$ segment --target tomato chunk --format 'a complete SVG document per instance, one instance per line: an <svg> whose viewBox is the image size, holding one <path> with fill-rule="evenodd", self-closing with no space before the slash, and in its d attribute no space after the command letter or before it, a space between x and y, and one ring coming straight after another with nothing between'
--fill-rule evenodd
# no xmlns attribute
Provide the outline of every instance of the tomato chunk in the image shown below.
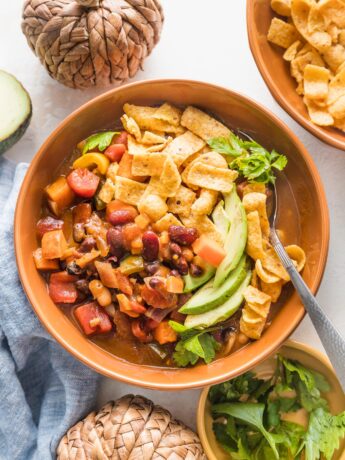
<svg viewBox="0 0 345 460"><path fill-rule="evenodd" d="M127 148L128 142L128 133L126 131L122 131L118 136L114 138L113 143L116 144L124 144Z"/></svg>
<svg viewBox="0 0 345 460"><path fill-rule="evenodd" d="M94 196L98 187L100 179L99 177L87 169L85 168L77 168L70 173L67 178L67 181L72 190L79 196L86 198L90 198Z"/></svg>
<svg viewBox="0 0 345 460"><path fill-rule="evenodd" d="M75 309L74 314L83 330L85 334L89 336L95 334L104 334L110 332L112 328L112 325L109 317L102 308L98 306L97 302L91 302L91 303L83 305Z"/></svg>
<svg viewBox="0 0 345 460"><path fill-rule="evenodd" d="M73 303L77 300L78 294L75 284L74 284L78 277L70 275L66 272L59 272L57 273L52 273L50 277L49 284L49 294L52 300L56 303Z"/></svg>
<svg viewBox="0 0 345 460"><path fill-rule="evenodd" d="M126 151L126 146L123 144L115 144L111 145L106 149L104 153L107 158L112 162L119 162Z"/></svg>

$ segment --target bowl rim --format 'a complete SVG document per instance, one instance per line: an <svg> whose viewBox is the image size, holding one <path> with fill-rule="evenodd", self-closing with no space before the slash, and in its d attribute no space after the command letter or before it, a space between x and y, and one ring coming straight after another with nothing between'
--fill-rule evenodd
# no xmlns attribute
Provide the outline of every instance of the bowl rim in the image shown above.
<svg viewBox="0 0 345 460"><path fill-rule="evenodd" d="M208 438L206 432L205 418L204 416L208 393L212 385L206 387L201 391L198 403L196 416L197 430L203 448L209 460L217 460L208 441ZM324 365L327 369L335 378L338 381L336 373L329 359L324 352L310 345L290 339L281 344L280 348L287 347L296 350L302 351L313 357ZM278 351L277 349L275 352L265 358L265 360ZM260 361L264 363L264 360Z"/></svg>
<svg viewBox="0 0 345 460"><path fill-rule="evenodd" d="M268 109L252 99L243 94L221 86L201 81L184 79L150 79L145 81L134 82L105 92L82 105L61 121L41 146L32 160L20 189L15 211L14 226L14 237L16 261L19 275L23 288L33 309L46 330L62 347L83 363L104 376L130 384L146 388L162 390L178 390L198 388L215 384L240 374L244 372L266 358L278 349L293 332L300 323L306 312L300 303L299 313L289 327L284 330L277 340L271 342L260 355L260 359L252 359L244 363L235 371L231 370L218 371L215 375L209 376L205 372L203 377L199 377L188 383L184 382L176 382L176 374L173 378L174 382L169 381L157 383L154 379L148 377L143 381L142 375L125 376L118 371L110 370L91 356L87 356L81 351L74 348L53 323L49 323L45 319L44 309L35 301L35 290L31 285L29 281L22 250L20 230L20 223L25 210L25 199L30 187L36 166L46 152L47 148L65 126L81 112L98 102L128 87L142 86L165 83L174 84L184 83L198 85L210 91L213 89L224 92L233 97L244 100L272 121L277 127L288 135L299 151L307 165L316 189L321 211L321 223L323 238L321 242L319 268L309 286L312 292L316 293L320 285L326 266L329 246L330 232L329 212L324 189L319 173L311 156L303 144L287 125ZM139 368L145 369L145 365ZM177 369L181 372L185 369Z"/></svg>
<svg viewBox="0 0 345 460"><path fill-rule="evenodd" d="M345 151L345 132L344 135L344 140L340 141L332 136L331 132L326 130L322 127L316 125L310 120L295 110L294 106L287 101L280 90L278 86L271 77L264 62L257 37L251 25L254 21L254 0L247 0L246 13L247 35L251 52L257 67L268 89L273 97L280 106L283 109L298 123L316 137L331 146L339 149Z"/></svg>

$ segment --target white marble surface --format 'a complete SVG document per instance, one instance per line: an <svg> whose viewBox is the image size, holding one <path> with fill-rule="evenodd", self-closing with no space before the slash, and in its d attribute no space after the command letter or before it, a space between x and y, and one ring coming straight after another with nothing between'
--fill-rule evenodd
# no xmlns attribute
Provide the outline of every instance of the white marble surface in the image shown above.
<svg viewBox="0 0 345 460"><path fill-rule="evenodd" d="M345 152L332 148L318 140L293 121L276 103L268 91L253 61L247 40L245 14L245 0L163 0L166 17L166 21L160 43L146 62L144 70L137 75L136 80L170 77L197 79L218 84L246 94L262 103L286 122L308 148L318 167L324 183L330 209L331 227L330 249L327 267L318 298L340 330L345 334L344 294L345 258L345 211L344 200ZM65 116L95 95L100 94L103 90L75 91L64 87L52 80L29 49L20 28L20 23L22 0L9 0L0 3L0 67L15 74L22 82L31 94L34 110L33 120L24 138L5 155L16 161L30 161L43 141ZM194 426L195 412L199 391L191 391L175 393L154 392L132 387L103 378L99 400L100 404L129 392L136 392L147 395L157 402L169 408L184 421ZM292 337L319 348L322 347L310 321L307 317Z"/></svg>

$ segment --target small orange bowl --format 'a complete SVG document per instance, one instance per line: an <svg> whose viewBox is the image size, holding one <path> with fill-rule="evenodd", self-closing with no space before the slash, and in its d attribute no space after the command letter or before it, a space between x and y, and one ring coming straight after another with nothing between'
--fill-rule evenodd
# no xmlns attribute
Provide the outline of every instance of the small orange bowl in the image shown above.
<svg viewBox="0 0 345 460"><path fill-rule="evenodd" d="M339 130L331 127L323 127L316 125L311 121L306 107L301 96L296 93L296 83L294 78L290 74L290 66L283 58L283 49L267 41L267 35L272 18L278 16L270 7L270 0L247 0L247 29L250 47L257 66L266 84L272 95L284 110L288 112L296 121L315 136L332 146L340 149L345 150L345 134Z"/></svg>
<svg viewBox="0 0 345 460"><path fill-rule="evenodd" d="M320 284L326 262L329 238L329 216L324 192L318 172L308 152L292 132L277 118L264 108L246 97L226 89L206 83L182 80L156 80L130 84L110 91L92 100L66 118L49 137L33 159L22 186L17 205L15 220L15 245L18 269L23 286L36 313L45 327L62 346L87 365L109 377L140 386L165 390L173 390L202 387L228 379L242 373L264 359L280 346L299 324L304 315L304 309L295 293L288 298L261 339L248 345L232 355L219 359L208 365L202 364L186 369L175 369L141 366L125 361L107 352L87 339L52 301L48 294L45 282L35 268L31 252L37 248L36 223L40 215L44 187L56 177L56 171L78 142L94 132L112 125L121 116L124 102L151 105L164 101L180 105L193 104L216 115L230 126L246 131L268 148L275 148L289 157L286 173L291 189L297 197L298 220L292 209L286 209L286 216L300 222L300 243L307 253L307 264L304 270L304 278L314 293Z"/></svg>
<svg viewBox="0 0 345 460"><path fill-rule="evenodd" d="M324 395L328 402L332 413L337 414L345 410L345 395L342 389L335 373L327 357L319 351L304 344L293 341L287 341L278 352L286 358L296 360L306 367L314 370L324 375L330 383L331 391ZM208 400L209 386L202 391L199 401L197 413L197 427L199 436L208 460L231 460L231 456L224 451L218 443L212 429L212 425L213 421L211 413L211 405ZM275 364L272 356L254 369L263 378L271 376ZM345 460L345 441L343 441L339 449L334 455L332 460Z"/></svg>

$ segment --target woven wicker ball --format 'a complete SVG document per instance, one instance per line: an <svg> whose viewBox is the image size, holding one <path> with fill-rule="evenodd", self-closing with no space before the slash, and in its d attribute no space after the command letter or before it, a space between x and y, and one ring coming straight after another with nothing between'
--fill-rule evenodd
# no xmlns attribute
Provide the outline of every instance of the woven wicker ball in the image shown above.
<svg viewBox="0 0 345 460"><path fill-rule="evenodd" d="M162 8L159 0L24 0L22 29L31 48L52 77L67 86L74 88L85 88L95 86L104 86L115 83L119 84L134 76L159 39L164 19Z"/></svg>
<svg viewBox="0 0 345 460"><path fill-rule="evenodd" d="M140 396L127 395L116 401L110 402L103 407L98 413L92 412L84 419L71 428L61 440L57 450L57 460L106 460L110 459L133 460L207 460L199 440L198 436L181 422L174 419L168 411L159 406L154 405L152 401Z"/></svg>

